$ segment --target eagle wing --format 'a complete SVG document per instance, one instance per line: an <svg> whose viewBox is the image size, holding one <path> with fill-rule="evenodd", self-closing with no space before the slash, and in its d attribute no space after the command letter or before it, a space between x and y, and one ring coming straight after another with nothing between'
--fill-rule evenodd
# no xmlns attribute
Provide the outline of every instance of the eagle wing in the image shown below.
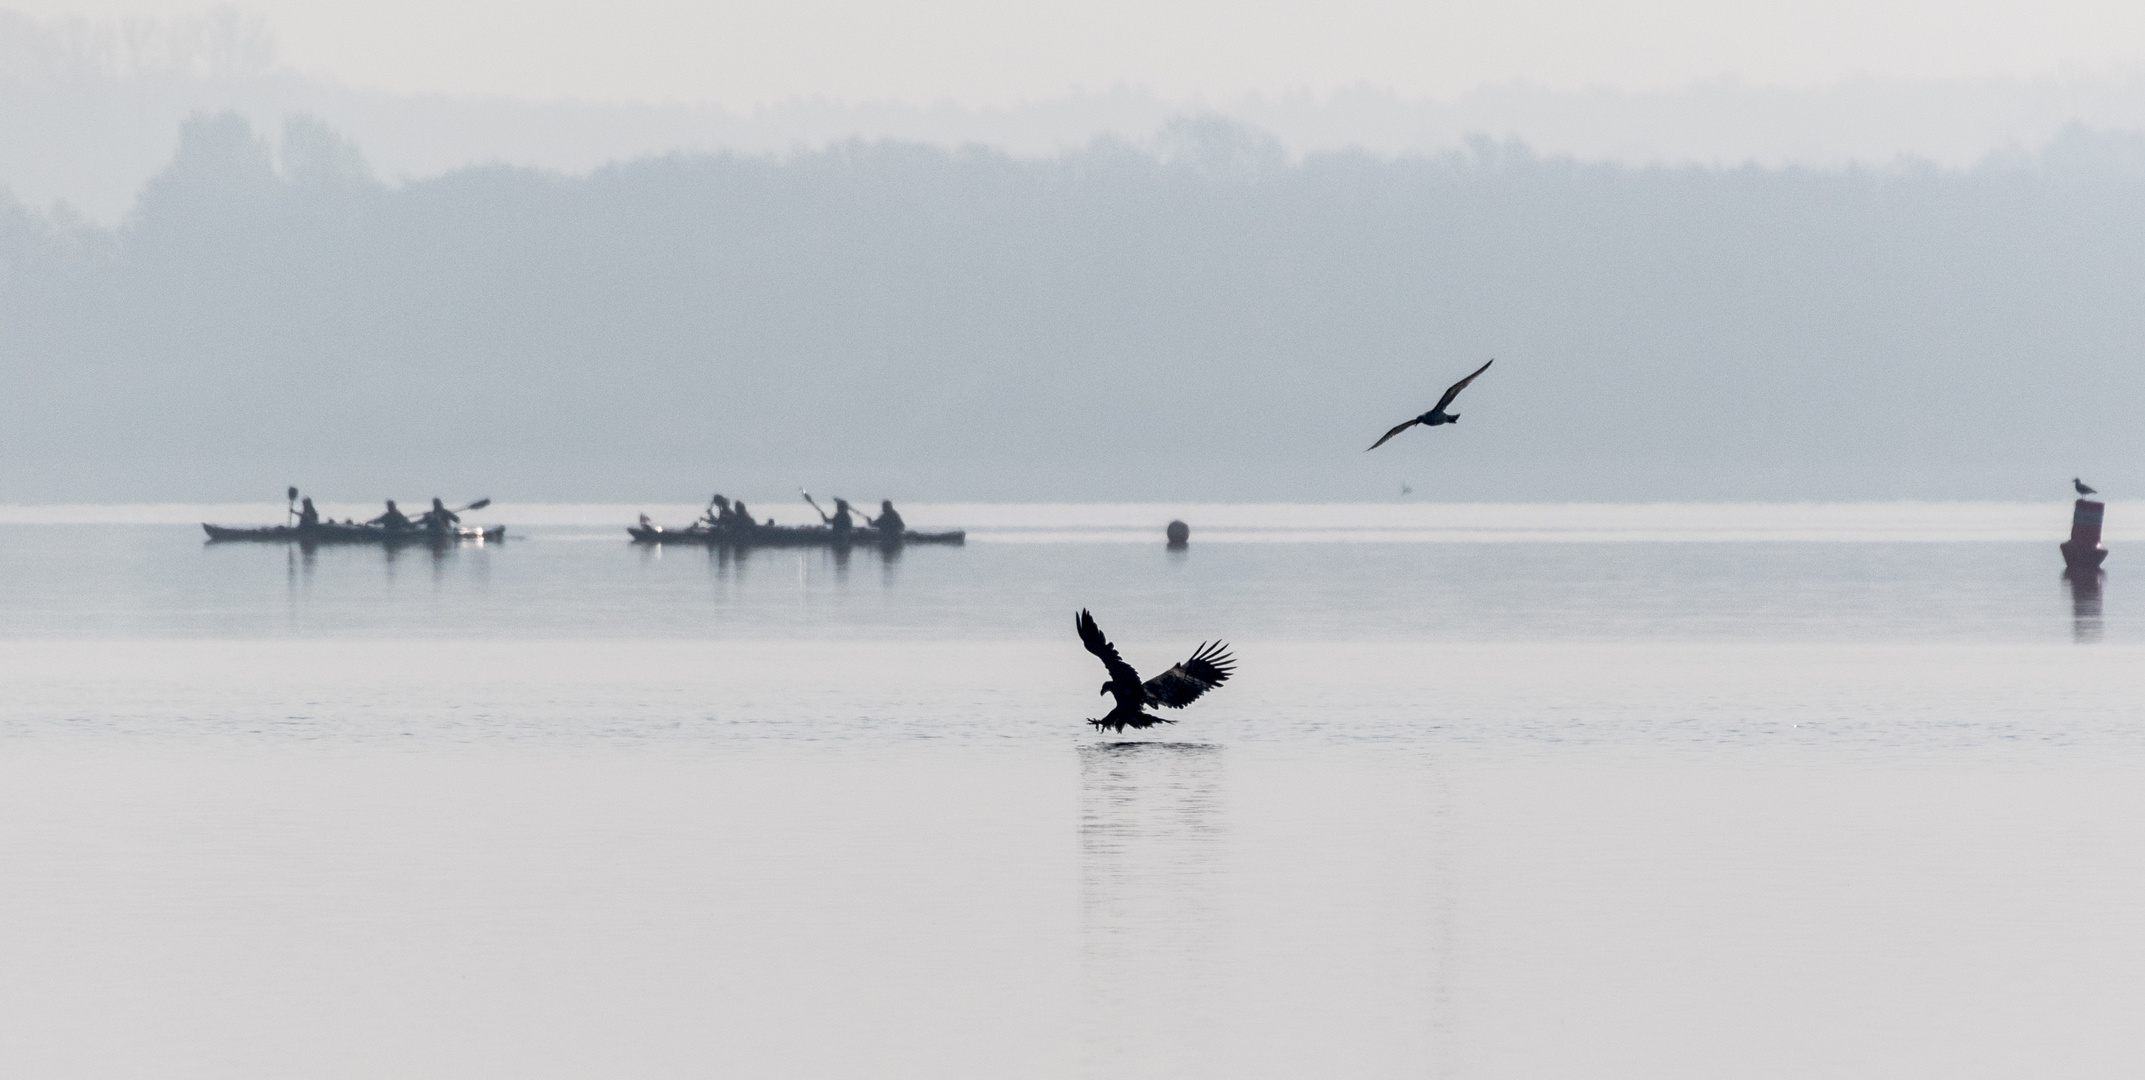
<svg viewBox="0 0 2145 1080"><path fill-rule="evenodd" d="M1370 447L1365 451L1374 450L1399 433L1419 423L1421 419L1415 418L1402 423L1394 427L1386 433Z"/></svg>
<svg viewBox="0 0 2145 1080"><path fill-rule="evenodd" d="M1075 622L1084 647L1103 661L1112 681L1112 693L1122 702L1137 707L1144 695L1137 671L1123 660L1114 645L1105 638L1089 611L1083 608Z"/></svg>
<svg viewBox="0 0 2145 1080"><path fill-rule="evenodd" d="M1474 379L1485 371L1494 362L1493 358L1474 372L1450 386L1431 412L1442 412Z"/></svg>
<svg viewBox="0 0 2145 1080"><path fill-rule="evenodd" d="M1231 677L1234 662L1224 643L1217 642L1210 645L1203 642L1193 656L1144 684L1145 704L1182 708Z"/></svg>

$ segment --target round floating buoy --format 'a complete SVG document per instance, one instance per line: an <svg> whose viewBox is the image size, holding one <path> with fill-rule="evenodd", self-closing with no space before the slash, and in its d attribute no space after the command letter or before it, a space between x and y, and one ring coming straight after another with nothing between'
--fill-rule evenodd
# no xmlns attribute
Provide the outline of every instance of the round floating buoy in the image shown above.
<svg viewBox="0 0 2145 1080"><path fill-rule="evenodd" d="M1173 520L1168 525L1166 531L1168 546L1173 549L1185 548L1188 544L1189 530L1188 526L1182 520Z"/></svg>
<svg viewBox="0 0 2145 1080"><path fill-rule="evenodd" d="M2073 575L2095 575L2108 554L2101 542L2105 505L2099 501L2080 498L2074 503L2074 515L2070 539L2059 546L2065 559L2067 573Z"/></svg>

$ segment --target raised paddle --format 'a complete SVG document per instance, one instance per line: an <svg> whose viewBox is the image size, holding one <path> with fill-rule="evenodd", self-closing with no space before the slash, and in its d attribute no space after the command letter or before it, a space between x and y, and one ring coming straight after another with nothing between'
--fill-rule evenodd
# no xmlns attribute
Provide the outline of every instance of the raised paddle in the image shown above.
<svg viewBox="0 0 2145 1080"><path fill-rule="evenodd" d="M822 518L823 523L831 522L831 518L816 502L807 490L800 486L800 493L804 498Z"/></svg>
<svg viewBox="0 0 2145 1080"><path fill-rule="evenodd" d="M444 519L433 519L434 511L427 509L416 520L427 528L443 532L448 527ZM462 513L482 509L490 505L491 499L485 498L447 512L456 516Z"/></svg>
<svg viewBox="0 0 2145 1080"><path fill-rule="evenodd" d="M489 506L491 501L488 497L454 509L449 512L455 514L484 509ZM428 510L419 516L419 520L424 520L432 512Z"/></svg>
<svg viewBox="0 0 2145 1080"><path fill-rule="evenodd" d="M295 503L299 495L299 490L294 485L287 488L287 520L296 518Z"/></svg>

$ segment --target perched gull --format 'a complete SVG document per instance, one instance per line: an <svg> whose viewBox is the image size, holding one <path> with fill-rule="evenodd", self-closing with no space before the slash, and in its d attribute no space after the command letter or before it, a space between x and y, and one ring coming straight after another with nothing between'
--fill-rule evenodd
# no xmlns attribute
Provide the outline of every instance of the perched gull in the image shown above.
<svg viewBox="0 0 2145 1080"><path fill-rule="evenodd" d="M1493 363L1493 359L1474 372L1450 386L1432 410L1392 428L1366 451L1375 449L1396 435L1414 425L1434 426L1456 422L1459 414L1449 414L1444 411L1454 400L1460 392Z"/></svg>
<svg viewBox="0 0 2145 1080"><path fill-rule="evenodd" d="M1230 677L1233 663L1224 643L1202 644L1192 657L1151 680L1142 683L1137 672L1121 658L1115 646L1105 638L1089 612L1083 608L1075 622L1085 648L1102 660L1111 678L1099 693L1115 695L1116 705L1104 718L1088 720L1098 729L1107 728L1120 732L1127 727L1143 729L1157 723L1175 723L1172 719L1143 712L1144 707L1159 706L1181 709Z"/></svg>
<svg viewBox="0 0 2145 1080"><path fill-rule="evenodd" d="M2073 482L2074 488L2078 495L2083 496L2092 495L2097 493L2095 489L2084 484L2080 478L2074 477Z"/></svg>

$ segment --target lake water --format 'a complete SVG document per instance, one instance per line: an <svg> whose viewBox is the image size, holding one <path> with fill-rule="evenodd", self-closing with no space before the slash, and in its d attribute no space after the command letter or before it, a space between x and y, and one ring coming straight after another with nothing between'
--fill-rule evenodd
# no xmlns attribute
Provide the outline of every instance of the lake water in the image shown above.
<svg viewBox="0 0 2145 1080"><path fill-rule="evenodd" d="M2145 621L2125 554L2145 505L2111 505L2107 581L2079 589L2059 576L2066 503L1668 506L913 506L911 526L970 528L965 548L731 554L634 548L621 530L639 511L682 524L697 507L496 506L507 542L440 552L202 544L196 521L272 522L282 506L0 507L0 1038L0 1075L34 1077L1366 1076L2132 1076L2145 1043ZM1165 728L1098 738L1101 672L1069 625L1082 606L1150 673L1216 637L1235 646L1240 674ZM1194 528L1189 551L1164 551L1160 525L1178 515Z"/></svg>

